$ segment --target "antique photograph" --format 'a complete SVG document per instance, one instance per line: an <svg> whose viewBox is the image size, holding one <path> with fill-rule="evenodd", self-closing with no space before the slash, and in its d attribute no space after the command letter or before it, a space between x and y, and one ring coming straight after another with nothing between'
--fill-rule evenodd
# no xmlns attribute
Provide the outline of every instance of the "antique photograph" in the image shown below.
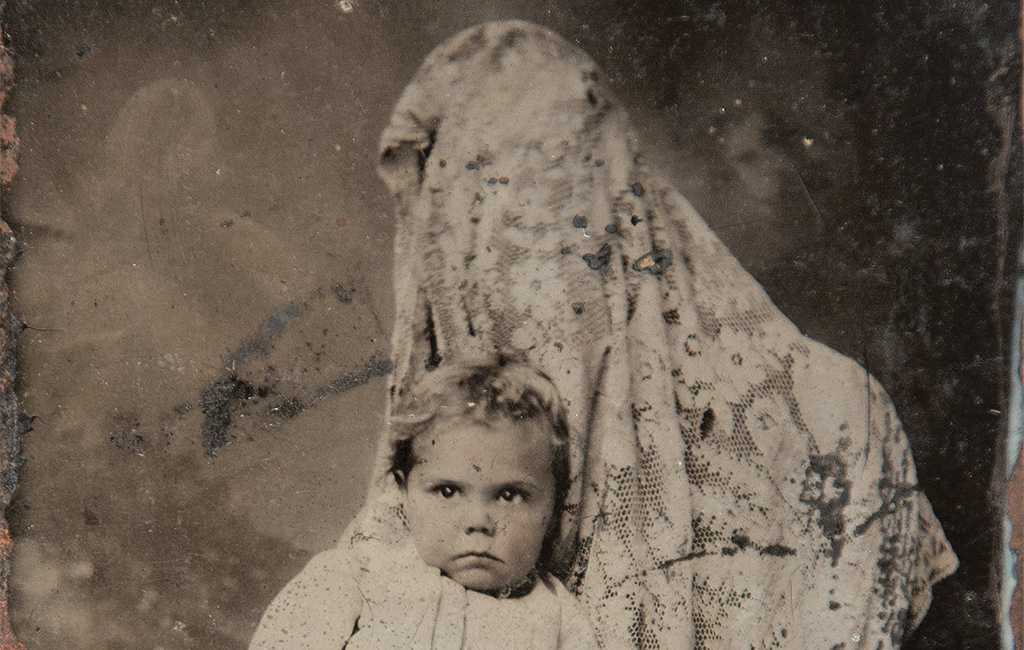
<svg viewBox="0 0 1024 650"><path fill-rule="evenodd" d="M934 0L904 6L824 0L449 0L21 0L2 3L0 187L6 278L0 356L2 488L0 650L490 649L895 650L1024 648L1017 581L1022 534L1019 455L1024 424L1021 389L1022 193L1020 5Z"/></svg>

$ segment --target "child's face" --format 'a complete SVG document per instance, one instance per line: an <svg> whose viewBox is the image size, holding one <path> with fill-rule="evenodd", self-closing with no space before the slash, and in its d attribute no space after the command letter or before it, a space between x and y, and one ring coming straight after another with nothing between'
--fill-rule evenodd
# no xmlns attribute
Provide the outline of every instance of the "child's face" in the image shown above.
<svg viewBox="0 0 1024 650"><path fill-rule="evenodd" d="M486 423L463 419L443 421L413 440L413 451L416 462L405 483L405 506L415 544L423 560L466 588L478 591L496 591L514 585L527 576L536 564L554 510L555 484L552 468L551 430L545 423L537 421L514 422L500 418Z"/></svg>

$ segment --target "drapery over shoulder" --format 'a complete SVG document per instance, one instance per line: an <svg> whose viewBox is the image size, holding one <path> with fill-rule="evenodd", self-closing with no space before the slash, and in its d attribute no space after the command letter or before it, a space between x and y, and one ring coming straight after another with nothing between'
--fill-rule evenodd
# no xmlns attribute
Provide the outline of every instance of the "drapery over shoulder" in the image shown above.
<svg viewBox="0 0 1024 650"><path fill-rule="evenodd" d="M883 388L856 363L799 333L681 195L643 164L626 114L587 55L548 30L525 21L486 23L453 37L430 54L403 93L382 139L381 175L398 199L394 280L396 299L391 404L399 404L416 381L439 366L495 352L521 354L553 379L570 409L573 481L557 547L557 565L568 586L580 595L604 648L881 649L897 647L929 607L932 584L953 572L958 564L918 484L907 438ZM366 505L340 542L356 550L366 538L398 544L406 537L395 486L387 475L388 440L384 435Z"/></svg>

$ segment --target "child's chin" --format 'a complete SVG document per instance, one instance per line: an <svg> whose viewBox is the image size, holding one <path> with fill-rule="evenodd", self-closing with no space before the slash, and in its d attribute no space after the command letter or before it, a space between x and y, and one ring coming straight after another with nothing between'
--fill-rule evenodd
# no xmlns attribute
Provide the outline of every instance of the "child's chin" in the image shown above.
<svg viewBox="0 0 1024 650"><path fill-rule="evenodd" d="M469 590L481 592L495 592L503 590L509 582L505 576L500 576L496 575L492 572L481 569L475 568L457 572L448 576L454 581Z"/></svg>

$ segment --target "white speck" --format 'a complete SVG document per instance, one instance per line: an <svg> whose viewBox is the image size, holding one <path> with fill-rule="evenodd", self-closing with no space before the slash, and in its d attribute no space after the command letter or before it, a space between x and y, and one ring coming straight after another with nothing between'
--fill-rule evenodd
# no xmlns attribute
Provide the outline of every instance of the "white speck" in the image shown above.
<svg viewBox="0 0 1024 650"><path fill-rule="evenodd" d="M857 633L854 633L851 638L853 642L858 643L861 641L861 635Z"/></svg>
<svg viewBox="0 0 1024 650"><path fill-rule="evenodd" d="M720 107L719 112L724 114L726 112L726 108L724 107Z"/></svg>
<svg viewBox="0 0 1024 650"><path fill-rule="evenodd" d="M353 11L353 3L349 0L338 0L338 5L341 10L346 13Z"/></svg>
<svg viewBox="0 0 1024 650"><path fill-rule="evenodd" d="M742 100L738 98L734 100L734 106L738 107L741 106L742 106Z"/></svg>
<svg viewBox="0 0 1024 650"><path fill-rule="evenodd" d="M812 138L804 137L802 139L802 143L805 148L809 148L810 147L814 144L814 140Z"/></svg>
<svg viewBox="0 0 1024 650"><path fill-rule="evenodd" d="M335 151L336 151L340 152L342 148L340 144L335 144L334 147Z"/></svg>
<svg viewBox="0 0 1024 650"><path fill-rule="evenodd" d="M215 170L215 174L217 175L221 175L221 170L222 169L218 168Z"/></svg>

